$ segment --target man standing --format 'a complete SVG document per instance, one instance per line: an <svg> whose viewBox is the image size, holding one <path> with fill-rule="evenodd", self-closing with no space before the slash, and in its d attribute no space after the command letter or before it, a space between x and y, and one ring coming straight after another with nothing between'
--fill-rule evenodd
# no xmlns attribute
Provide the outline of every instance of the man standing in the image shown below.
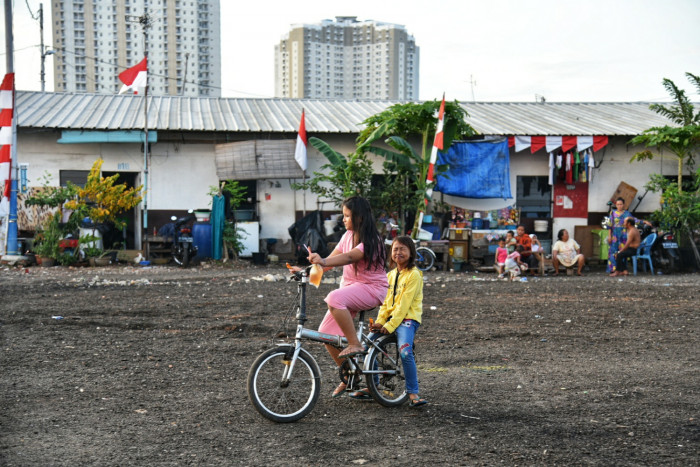
<svg viewBox="0 0 700 467"><path fill-rule="evenodd" d="M524 226L520 225L517 228L516 240L518 244L523 246L523 250L521 253L522 261L528 265L528 268L534 276L539 266L539 255L532 252L532 239L527 233L526 235Z"/></svg>
<svg viewBox="0 0 700 467"><path fill-rule="evenodd" d="M641 237L639 232L635 225L635 219L632 217L627 217L624 221L624 226L627 232L627 240L623 246L618 251L615 255L616 265L616 271L610 274L610 277L615 277L621 275L628 275L627 266L627 259L636 255L637 254L637 250L641 243Z"/></svg>

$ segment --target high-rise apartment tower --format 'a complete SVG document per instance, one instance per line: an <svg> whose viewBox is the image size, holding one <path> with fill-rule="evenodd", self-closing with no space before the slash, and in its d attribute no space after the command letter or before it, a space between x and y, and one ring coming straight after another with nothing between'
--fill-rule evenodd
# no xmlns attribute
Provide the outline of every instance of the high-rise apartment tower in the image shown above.
<svg viewBox="0 0 700 467"><path fill-rule="evenodd" d="M208 96L217 97L221 96L221 49L219 0L123 0L116 2L112 0L52 0L53 44L56 52L54 62L54 83L56 92L80 92L117 93L123 84L118 80L118 73L135 65L144 58L144 32L139 20L146 12L152 21L148 30L148 75L149 93L156 95Z"/></svg>
<svg viewBox="0 0 700 467"><path fill-rule="evenodd" d="M317 24L292 25L291 29L275 47L275 93L276 97L297 98L418 100L419 86L419 50L412 35L408 34L404 26L374 21L359 21L354 17L338 16L335 21L325 20Z"/></svg>

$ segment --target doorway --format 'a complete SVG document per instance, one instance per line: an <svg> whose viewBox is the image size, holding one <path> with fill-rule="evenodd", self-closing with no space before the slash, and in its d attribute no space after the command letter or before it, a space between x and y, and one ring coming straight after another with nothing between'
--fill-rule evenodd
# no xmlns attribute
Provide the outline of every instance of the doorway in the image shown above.
<svg viewBox="0 0 700 467"><path fill-rule="evenodd" d="M530 219L547 219L551 217L551 210L552 188L549 184L548 180L548 176L517 176L517 185L516 204L520 211L520 216L521 220Z"/></svg>
<svg viewBox="0 0 700 467"><path fill-rule="evenodd" d="M120 218L126 222L125 226L121 231L114 229L103 238L105 249L112 248L118 248L114 245L121 245L121 249L136 249L136 217L138 213L135 208L132 208L121 214ZM102 176L106 178L115 175L119 175L115 184L126 184L127 188L135 188L136 182L139 172L111 172L103 171Z"/></svg>

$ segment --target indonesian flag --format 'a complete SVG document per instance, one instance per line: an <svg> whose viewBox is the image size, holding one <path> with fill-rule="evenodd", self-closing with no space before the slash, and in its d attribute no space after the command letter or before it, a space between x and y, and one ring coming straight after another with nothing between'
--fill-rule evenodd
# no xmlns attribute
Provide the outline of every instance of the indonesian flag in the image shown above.
<svg viewBox="0 0 700 467"><path fill-rule="evenodd" d="M433 191L434 173L434 167L437 160L437 156L438 150L444 150L444 120L445 96L443 93L443 96L438 115L438 120L429 163L428 171L426 175L426 184L429 184L424 198L425 206L427 207L429 200L432 196ZM424 209L420 210L418 219L416 223L417 228L416 231L420 232L424 215ZM417 234L413 238L417 238Z"/></svg>
<svg viewBox="0 0 700 467"><path fill-rule="evenodd" d="M3 197L9 198L11 186L11 164L12 126L14 102L14 73L6 74L0 86L0 181L4 182Z"/></svg>
<svg viewBox="0 0 700 467"><path fill-rule="evenodd" d="M135 66L124 71L118 75L119 78L124 84L119 93L122 94L133 88L134 90L134 94L138 94L143 89L147 86L147 56L140 63Z"/></svg>
<svg viewBox="0 0 700 467"><path fill-rule="evenodd" d="M434 168L437 158L437 152L444 149L444 120L445 98L443 93L443 98L439 110L437 126L430 158L426 181L428 183L434 182ZM433 191L432 186L427 189L425 203L428 204L428 199L432 194Z"/></svg>
<svg viewBox="0 0 700 467"><path fill-rule="evenodd" d="M303 109L300 123L296 145L295 154L295 159L303 171L306 171L307 167L307 137L305 125L305 113Z"/></svg>

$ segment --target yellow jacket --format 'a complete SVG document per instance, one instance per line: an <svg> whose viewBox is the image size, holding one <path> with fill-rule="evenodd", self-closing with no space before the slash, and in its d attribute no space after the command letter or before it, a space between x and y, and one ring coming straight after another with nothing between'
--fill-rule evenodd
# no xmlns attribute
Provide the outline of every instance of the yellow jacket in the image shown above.
<svg viewBox="0 0 700 467"><path fill-rule="evenodd" d="M397 268L393 269L387 274L389 285L386 297L379 311L376 323L381 324L391 333L406 319L414 320L420 323L422 317L423 283L422 272L415 267L409 270L403 270L400 274Z"/></svg>

